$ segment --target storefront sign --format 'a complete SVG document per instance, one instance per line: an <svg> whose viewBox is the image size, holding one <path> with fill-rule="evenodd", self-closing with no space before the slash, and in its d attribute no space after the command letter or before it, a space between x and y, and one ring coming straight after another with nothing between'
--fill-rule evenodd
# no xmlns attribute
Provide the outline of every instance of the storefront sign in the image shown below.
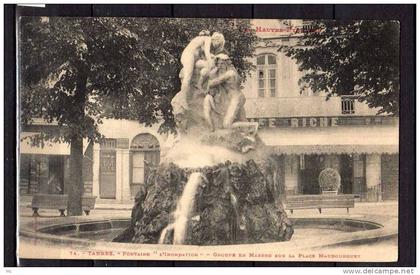
<svg viewBox="0 0 420 275"><path fill-rule="evenodd" d="M281 127L302 128L309 127L313 128L318 127L334 127L338 126L338 117L308 117L306 118L268 118L250 119L251 122L258 122L259 126L262 127L276 128Z"/></svg>
<svg viewBox="0 0 420 275"><path fill-rule="evenodd" d="M376 125L394 125L398 123L398 117L382 116L344 116L342 117L302 117L298 118L294 117L286 118L249 118L248 121L253 122L258 122L259 128L321 128L343 126L353 126Z"/></svg>
<svg viewBox="0 0 420 275"><path fill-rule="evenodd" d="M338 118L334 117L330 118L316 118L310 117L312 118L293 118L290 120L291 124L291 127L295 128L302 127L336 127L338 122Z"/></svg>

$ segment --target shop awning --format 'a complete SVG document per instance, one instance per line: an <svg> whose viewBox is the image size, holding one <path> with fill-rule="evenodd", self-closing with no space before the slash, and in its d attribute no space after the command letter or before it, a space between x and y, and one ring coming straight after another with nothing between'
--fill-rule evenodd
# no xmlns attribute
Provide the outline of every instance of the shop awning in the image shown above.
<svg viewBox="0 0 420 275"><path fill-rule="evenodd" d="M20 147L19 149L21 154L31 154L54 155L70 155L70 146L68 143L50 142L51 141L45 142L43 147L39 146L33 146L29 137L38 134L36 133L29 132L25 132L20 134Z"/></svg>
<svg viewBox="0 0 420 275"><path fill-rule="evenodd" d="M348 154L357 153L361 154L382 153L398 153L399 149L399 127L394 125L392 126L378 126L364 127L360 126L346 127L314 128L294 128L260 129L258 133L264 144L268 146L268 150L278 154Z"/></svg>

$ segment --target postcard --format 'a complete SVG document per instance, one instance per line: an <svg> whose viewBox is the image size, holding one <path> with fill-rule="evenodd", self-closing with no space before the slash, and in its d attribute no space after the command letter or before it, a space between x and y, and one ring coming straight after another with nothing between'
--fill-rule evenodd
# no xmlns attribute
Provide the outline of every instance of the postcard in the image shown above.
<svg viewBox="0 0 420 275"><path fill-rule="evenodd" d="M45 17L23 16L18 18L19 163L18 168L18 258L158 260L392 262L398 260L399 110L399 21L360 20L356 21L322 20L96 17Z"/></svg>

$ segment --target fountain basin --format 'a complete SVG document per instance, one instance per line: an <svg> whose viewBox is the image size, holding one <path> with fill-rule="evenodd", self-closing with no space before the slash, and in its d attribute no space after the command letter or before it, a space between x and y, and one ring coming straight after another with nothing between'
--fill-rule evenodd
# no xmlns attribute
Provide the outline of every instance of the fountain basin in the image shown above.
<svg viewBox="0 0 420 275"><path fill-rule="evenodd" d="M277 243L281 247L292 247L295 249L306 249L335 246L354 243L367 243L384 239L388 239L397 236L397 232L389 226L364 219L330 216L319 218L307 217L291 218L294 225L295 233L290 241ZM111 241L130 224L130 219L113 219L78 221L76 218L73 222L65 221L57 222L54 224L38 224L37 228L21 228L20 235L25 238L29 238L50 243L69 244L73 244L85 246L92 246L101 243L107 246L113 246L124 245L125 247L152 246L159 246L154 244L138 244L116 243ZM257 244L244 244L259 246L264 244L261 243ZM227 246L244 246L242 245L224 245ZM169 245L158 245L167 247Z"/></svg>

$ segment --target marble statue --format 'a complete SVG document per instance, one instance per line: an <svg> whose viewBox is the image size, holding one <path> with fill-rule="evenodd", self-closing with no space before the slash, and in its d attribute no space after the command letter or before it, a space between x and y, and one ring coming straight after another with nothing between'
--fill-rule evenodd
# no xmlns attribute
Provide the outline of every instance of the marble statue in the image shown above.
<svg viewBox="0 0 420 275"><path fill-rule="evenodd" d="M223 128L227 129L232 127L233 123L236 121L246 121L244 106L246 100L244 95L240 90L240 81L239 76L230 59L226 54L219 54L218 56L217 69L217 76L209 81L209 88L212 89L219 87L220 88L216 90L224 89L230 98L228 106L223 119Z"/></svg>
<svg viewBox="0 0 420 275"><path fill-rule="evenodd" d="M189 110L188 101L188 97L191 91L191 82L196 66L196 62L201 59L204 61L206 70L210 70L212 63L211 51L215 52L219 52L223 50L225 42L224 36L220 33L216 32L209 36L209 31L202 31L199 36L193 38L185 48L181 56L181 63L183 67L182 72L181 90L174 98L171 105L176 105L175 109L177 113L182 111L182 109Z"/></svg>
<svg viewBox="0 0 420 275"><path fill-rule="evenodd" d="M196 136L200 138L202 142L207 144L215 142L228 148L244 153L255 148L255 137L258 125L247 121L244 107L246 99L240 88L240 77L230 58L224 51L224 38L222 34L215 32L210 36L204 31L189 43L183 52L181 59L183 67L180 73L181 83L181 90L172 100L173 112L179 133L183 135Z"/></svg>

